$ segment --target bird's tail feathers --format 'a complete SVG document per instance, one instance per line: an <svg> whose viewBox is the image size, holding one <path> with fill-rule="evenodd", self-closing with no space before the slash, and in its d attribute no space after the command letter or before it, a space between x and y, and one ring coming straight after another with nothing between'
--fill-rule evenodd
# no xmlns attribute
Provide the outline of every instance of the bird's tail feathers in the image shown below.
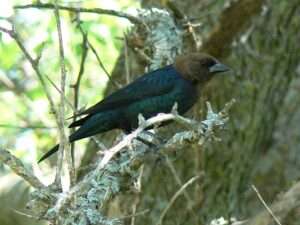
<svg viewBox="0 0 300 225"><path fill-rule="evenodd" d="M39 163L46 159L55 153L59 150L59 144L56 145L41 157L38 162Z"/></svg>
<svg viewBox="0 0 300 225"><path fill-rule="evenodd" d="M89 116L85 116L87 117L82 118L71 123L68 127L68 128L72 128L75 127L80 126L91 117Z"/></svg>

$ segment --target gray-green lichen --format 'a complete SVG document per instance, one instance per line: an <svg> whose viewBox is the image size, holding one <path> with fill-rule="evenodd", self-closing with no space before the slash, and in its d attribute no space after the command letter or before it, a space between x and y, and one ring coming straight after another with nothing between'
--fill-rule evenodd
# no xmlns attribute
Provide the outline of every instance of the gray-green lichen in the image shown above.
<svg viewBox="0 0 300 225"><path fill-rule="evenodd" d="M183 31L176 25L174 20L172 16L165 10L154 8L149 9L151 10L139 10L139 18L146 24L148 28L144 46L145 46L144 51L151 57L151 62L148 68L151 71L159 68L163 65L170 64L174 62L175 56L181 53L183 44Z"/></svg>
<svg viewBox="0 0 300 225"><path fill-rule="evenodd" d="M98 166L93 170L89 172L86 176L67 193L53 193L49 194L41 192L34 192L36 200L41 200L45 206L50 206L45 214L44 218L50 220L55 220L59 224L68 225L79 224L84 225L113 224L122 224L122 221L116 218L108 218L103 214L103 210L113 197L120 193L134 188L134 184L138 178L140 166L147 161L151 148L134 140L134 135L128 143L128 145L119 149L119 154L115 155L99 170ZM143 130L139 127L145 128L154 124L159 121L169 120L172 119L183 124L190 129L176 134L166 142L158 146L155 153L162 152L167 153L174 149L178 149L179 146L189 142L193 142L201 145L207 141L214 139L214 131L223 127L228 120L228 110L235 101L230 101L221 112L217 113L213 112L209 103L207 104L208 108L207 116L205 120L200 122L180 116L177 112L175 107L170 114L160 114L147 120L141 120L138 130L142 132L138 135L148 136L143 134ZM98 160L100 166L102 158ZM124 140L130 136L124 136ZM107 154L104 152L103 158ZM149 140L154 137L148 137Z"/></svg>

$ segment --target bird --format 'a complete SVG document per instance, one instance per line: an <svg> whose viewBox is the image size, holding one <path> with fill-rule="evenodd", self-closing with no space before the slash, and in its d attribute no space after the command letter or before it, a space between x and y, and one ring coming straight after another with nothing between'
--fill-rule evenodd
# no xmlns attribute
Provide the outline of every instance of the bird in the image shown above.
<svg viewBox="0 0 300 225"><path fill-rule="evenodd" d="M151 118L159 113L167 113L171 111L175 103L177 103L177 110L180 116L188 111L195 104L204 85L216 74L228 71L231 69L211 55L197 52L198 53L190 53L179 55L175 58L174 63L147 73L139 77L134 81L126 86L116 91L99 102L76 115L84 117L71 123L68 128L80 127L76 131L71 134L68 139L70 143L105 132L115 129L120 129L127 133L129 133L138 127L138 115L142 114L145 119ZM56 145L40 158L39 163L58 151L60 145Z"/></svg>

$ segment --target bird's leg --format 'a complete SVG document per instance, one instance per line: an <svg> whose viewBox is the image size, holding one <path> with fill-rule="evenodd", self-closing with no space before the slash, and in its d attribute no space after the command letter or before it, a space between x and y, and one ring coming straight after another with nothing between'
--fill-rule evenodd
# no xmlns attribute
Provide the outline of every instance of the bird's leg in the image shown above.
<svg viewBox="0 0 300 225"><path fill-rule="evenodd" d="M149 131L145 130L142 134L151 136L152 138L152 140L148 140L144 137L140 136L136 137L136 141L137 140L141 142L153 150L157 151L162 144L163 146L164 141L163 139L153 133ZM158 143L159 144L154 143L155 139Z"/></svg>
<svg viewBox="0 0 300 225"><path fill-rule="evenodd" d="M163 144L165 141L159 136L154 133L151 132L147 130L143 131L143 133L150 136L154 139L156 139L159 143L159 145Z"/></svg>
<svg viewBox="0 0 300 225"><path fill-rule="evenodd" d="M148 140L143 137L139 136L137 136L136 139L137 140L141 142L147 146L148 146L150 151L148 152L154 153L155 157L155 164L160 163L165 161L165 156L159 152L159 150L162 145L163 140L161 138L159 139L160 143L158 144L156 144ZM149 135L150 136L154 138L152 139L156 138L158 139L156 135L148 131L144 131L144 133Z"/></svg>
<svg viewBox="0 0 300 225"><path fill-rule="evenodd" d="M137 135L136 140L137 140L141 142L151 148L156 148L157 146L157 145L153 143L150 141L149 141L142 137L138 136Z"/></svg>

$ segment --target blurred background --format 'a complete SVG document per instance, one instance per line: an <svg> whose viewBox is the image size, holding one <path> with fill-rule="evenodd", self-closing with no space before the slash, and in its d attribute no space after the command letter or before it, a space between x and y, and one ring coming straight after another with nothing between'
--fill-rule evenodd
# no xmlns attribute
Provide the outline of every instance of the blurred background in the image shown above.
<svg viewBox="0 0 300 225"><path fill-rule="evenodd" d="M204 50L214 55L233 69L232 75L219 77L206 88L197 105L187 116L201 120L205 117L205 101L209 100L215 110L219 110L234 97L237 101L230 113L230 120L225 131L218 135L223 141L210 143L201 149L193 144L181 154L171 158L172 167L166 163L150 163L144 167L141 193L119 197L107 210L109 214L130 215L133 201L139 212L150 208L149 212L136 218L135 224L154 224L173 195L180 187L177 177L183 183L201 172L205 173L204 178L187 189L188 196L181 196L167 213L164 224L208 224L212 219L222 217L227 218L234 217L240 220L248 219L254 216L264 208L251 187L253 183L267 202L271 204L293 185L299 181L300 157L300 0L235 1L191 0L182 1L174 0L180 10L197 25L194 29ZM38 167L36 161L43 153L57 142L58 134L44 91L29 63L13 40L6 33L0 33L0 147L9 150L29 166L48 184L53 182L55 159ZM85 69L80 88L79 108L92 105L116 88L110 78L121 86L145 71L146 62L142 62L134 49L124 45L124 35L129 36L132 25L125 19L111 16L81 13L79 19L77 14L64 11L61 15L67 70L67 98L72 102L74 98L74 91L72 87L76 81L83 51L82 44L82 35L76 21L81 20L80 28L87 33L89 40L96 50L110 76L103 71L94 55L89 51L85 64ZM41 56L39 66L44 75L59 86L60 70L57 33L53 10L37 9L13 10L14 5L35 3L38 1L14 0L1 0L0 13L0 27L12 28L7 20L12 20L24 44L33 56ZM37 224L36 220L28 215L25 207L30 189L23 181L0 163L0 225ZM114 9L136 15L138 8L156 7L168 10L168 0L114 0L106 1L86 0L84 1L59 1L59 3L77 7ZM82 166L88 164L91 160L96 148L87 139L76 144L76 151L80 152L75 164ZM243 25L237 21L245 19L238 13L233 17L225 17L236 7L243 7L238 2L244 2L250 12L255 6L259 9ZM283 224L294 225L300 224L299 220L300 212L299 208L293 207L282 216ZM226 24L226 20L235 24L216 40L210 42L210 38L219 25ZM185 52L196 51L189 38L184 38ZM105 138L106 145L110 146L115 136L114 131L100 137ZM129 57L130 80L125 77L125 52ZM52 97L59 102L59 92L48 82ZM162 131L162 135L174 132L179 128L174 124ZM218 47L227 42L230 35L230 43L218 52ZM67 106L67 115L72 115L72 109Z"/></svg>

